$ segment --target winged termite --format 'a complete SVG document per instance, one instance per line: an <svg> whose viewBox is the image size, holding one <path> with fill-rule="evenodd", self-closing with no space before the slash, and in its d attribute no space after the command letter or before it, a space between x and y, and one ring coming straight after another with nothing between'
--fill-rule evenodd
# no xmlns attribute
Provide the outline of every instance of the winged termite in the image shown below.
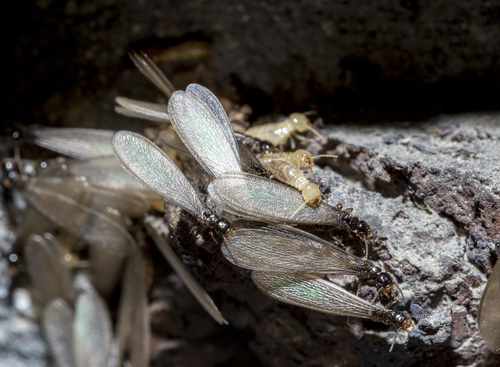
<svg viewBox="0 0 500 367"><path fill-rule="evenodd" d="M106 130L79 128L44 128L36 128L33 132L35 138L34 143L44 148L78 159L86 159L109 156L113 155L112 149L110 143L115 131Z"/></svg>
<svg viewBox="0 0 500 367"><path fill-rule="evenodd" d="M219 218L209 210L199 198L197 193L179 169L163 151L151 141L141 135L125 131L119 131L113 139L113 145L117 159L124 169L153 191L162 196L166 201L174 203L194 216L201 222L213 229L222 236L227 236L231 231L230 224L225 218ZM222 324L226 322L206 293L198 288L197 283L187 272L171 249L155 231L150 231L159 248L195 296L215 319Z"/></svg>
<svg viewBox="0 0 500 367"><path fill-rule="evenodd" d="M123 168L144 185L161 196L167 201L177 205L194 216L201 222L213 229L221 235L225 235L229 229L229 222L222 218L217 218L200 199L194 189L181 171L161 149L152 142L143 136L131 132L123 131L119 131L113 139L113 146L117 160Z"/></svg>
<svg viewBox="0 0 500 367"><path fill-rule="evenodd" d="M69 302L73 302L74 296L71 284L71 274L69 269L63 265L63 254L61 249L58 245L51 241L50 242L38 235L31 235L27 240L24 249L24 253L26 260L26 265L31 281L37 290L44 304L56 298L61 298Z"/></svg>
<svg viewBox="0 0 500 367"><path fill-rule="evenodd" d="M301 133L303 132L310 131L321 137L324 141L324 137L312 127L311 123L305 114L299 113L292 113L291 115L281 122L272 123L251 127L245 131L245 135L263 140L266 140L277 146L286 144L288 139L292 137L298 137L297 132Z"/></svg>
<svg viewBox="0 0 500 367"><path fill-rule="evenodd" d="M317 276L303 273L283 273L254 271L252 274L252 279L260 290L267 295L287 303L321 312L345 316L367 318L377 322L382 322L385 324L393 324L400 331L408 330L413 324L407 312L393 311L381 306L374 304L356 296L342 288ZM390 348L391 352L396 338Z"/></svg>
<svg viewBox="0 0 500 367"><path fill-rule="evenodd" d="M251 220L259 220L271 222L312 225L325 225L347 230L352 233L366 238L372 235L371 229L367 223L351 215L349 211L345 211L329 205L323 201L316 207L304 206L302 195L297 191L286 185L242 172L223 174L209 184L208 193L217 206L230 213Z"/></svg>
<svg viewBox="0 0 500 367"><path fill-rule="evenodd" d="M42 327L53 357L55 363L57 367L75 367L75 361L73 353L73 324L74 316L73 311L69 305L62 298L55 298L45 308L42 317Z"/></svg>
<svg viewBox="0 0 500 367"><path fill-rule="evenodd" d="M280 272L301 272L323 274L333 274L354 275L359 278L360 284L364 283L373 286L393 299L393 287L397 286L390 275L370 261L361 259L313 235L298 229L283 225L275 225L257 222L237 221L232 224L232 231L221 246L222 252L229 261L236 265L250 270Z"/></svg>
<svg viewBox="0 0 500 367"><path fill-rule="evenodd" d="M497 261L483 292L479 306L477 320L480 331L490 351L496 354L500 354L500 310L499 306L500 302L500 261Z"/></svg>
<svg viewBox="0 0 500 367"><path fill-rule="evenodd" d="M112 335L112 331L111 320L107 306L98 294L92 291L81 293L77 298L75 306L73 331L74 354L76 363L76 367L86 367L90 366L97 367L107 367L110 354Z"/></svg>

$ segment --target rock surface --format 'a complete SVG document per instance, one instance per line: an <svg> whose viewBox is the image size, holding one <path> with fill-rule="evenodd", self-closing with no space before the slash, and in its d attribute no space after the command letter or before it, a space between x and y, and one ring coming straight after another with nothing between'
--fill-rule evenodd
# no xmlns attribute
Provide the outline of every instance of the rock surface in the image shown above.
<svg viewBox="0 0 500 367"><path fill-rule="evenodd" d="M427 122L406 124L359 126L337 126L324 129L330 140L324 151L339 155L339 159L327 161L334 170L315 168L314 180L320 184L331 205L340 202L354 209L353 213L369 223L377 237L370 250L370 258L394 274L406 298L406 305L400 300L395 308L408 310L412 315L433 314L416 320L416 327L408 333L399 333L393 353L387 352L395 334L394 328L370 321L352 319L350 327L343 317L326 315L277 302L261 294L252 283L249 271L235 268L222 258L208 231L189 232L197 220L182 215L180 221L176 210L167 212L167 222L172 226L174 241L184 260L215 299L232 327L244 332L250 348L264 366L316 366L320 365L383 366L415 365L424 366L454 365L475 366L496 366L500 358L490 353L478 331L476 320L479 301L489 272L496 258L500 237L496 223L500 218L498 188L500 172L496 164L499 152L500 114L469 114L439 117ZM189 178L197 178L203 189L204 177L198 168L185 170Z"/></svg>

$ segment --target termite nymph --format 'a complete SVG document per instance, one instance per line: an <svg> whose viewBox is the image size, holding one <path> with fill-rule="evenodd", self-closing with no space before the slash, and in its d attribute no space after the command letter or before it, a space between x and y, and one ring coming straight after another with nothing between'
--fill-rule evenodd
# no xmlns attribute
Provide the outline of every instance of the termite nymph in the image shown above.
<svg viewBox="0 0 500 367"><path fill-rule="evenodd" d="M277 146L286 144L287 140L292 137L297 137L296 132L302 133L308 131L308 130L323 138L324 138L319 132L312 128L310 120L303 113L293 113L287 118L280 122L266 124L252 127L245 131L246 135L263 140L267 140Z"/></svg>
<svg viewBox="0 0 500 367"><path fill-rule="evenodd" d="M308 151L303 149L299 149L293 152L271 153L262 154L262 155L258 157L260 162L265 166L269 162L276 160L279 160L287 162L301 169L311 169L314 165L314 159L324 157L329 157L336 158L336 155L320 155L314 156Z"/></svg>

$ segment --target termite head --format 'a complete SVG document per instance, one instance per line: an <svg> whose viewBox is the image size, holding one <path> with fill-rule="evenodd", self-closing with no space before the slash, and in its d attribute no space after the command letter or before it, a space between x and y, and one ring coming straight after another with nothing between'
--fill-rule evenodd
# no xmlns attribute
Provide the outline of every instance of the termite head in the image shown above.
<svg viewBox="0 0 500 367"><path fill-rule="evenodd" d="M214 228L214 230L219 234L224 237L227 238L229 235L233 230L229 221L223 218L221 218L215 223Z"/></svg>
<svg viewBox="0 0 500 367"><path fill-rule="evenodd" d="M302 194L304 201L308 204L312 206L316 206L319 204L321 197L321 192L319 189L318 185L313 183L309 183L302 188Z"/></svg>
<svg viewBox="0 0 500 367"><path fill-rule="evenodd" d="M392 294L392 290L394 283L392 277L388 273L384 271L380 268L367 261L364 267L365 273L363 280L367 283L376 287L380 289L383 293L387 293L391 292Z"/></svg>
<svg viewBox="0 0 500 367"><path fill-rule="evenodd" d="M304 114L298 113L293 113L288 117L296 131L300 132L304 132L310 129L311 124L309 120Z"/></svg>
<svg viewBox="0 0 500 367"><path fill-rule="evenodd" d="M271 154L276 152L276 147L270 142L266 140L262 140L264 141L260 141L259 146L259 153L267 154Z"/></svg>
<svg viewBox="0 0 500 367"><path fill-rule="evenodd" d="M314 159L311 153L306 150L302 149L299 149L293 153L293 164L299 167L306 167L311 168L314 164Z"/></svg>
<svg viewBox="0 0 500 367"><path fill-rule="evenodd" d="M385 324L393 324L398 330L408 330L413 325L410 317L408 313L404 311L395 311L384 309L379 309L374 312L373 319L375 321L379 321Z"/></svg>

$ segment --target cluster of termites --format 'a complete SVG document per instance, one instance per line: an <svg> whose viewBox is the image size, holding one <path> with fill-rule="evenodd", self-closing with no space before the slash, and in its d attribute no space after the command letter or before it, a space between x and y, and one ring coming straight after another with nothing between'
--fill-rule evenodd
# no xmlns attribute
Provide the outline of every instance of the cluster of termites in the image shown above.
<svg viewBox="0 0 500 367"><path fill-rule="evenodd" d="M144 54L131 53L133 62L169 99L168 106L118 97L116 111L122 114L172 125L173 129L164 128L152 141L140 134L124 131L36 128L30 132L35 144L73 158L51 163L41 174L15 178L30 207L16 241L24 248L28 272L44 306L42 321L46 336L57 364L67 366L121 366L126 358L132 366L148 366L149 336L147 317L147 289L143 255L134 236L129 233L130 218L143 218L151 207L163 211L163 200L177 205L222 238L221 252L230 263L252 271L252 279L263 293L287 303L331 314L365 318L395 325L398 330L407 330L413 325L407 313L388 309L398 300L393 277L366 258L357 257L332 243L293 226L327 227L365 241L373 235L370 225L339 205L330 205L317 185L308 180L316 157L304 149L287 152L280 151L290 137L301 140L299 133L314 131L306 114L293 114L281 122L249 128L245 134L236 134L219 100L205 87L193 83L183 91L177 91L151 60ZM206 293L184 267L163 236L161 225L151 218L145 225L151 237L183 281L213 318L221 324L228 323ZM163 150L171 150L182 160L195 159L212 179L206 191L214 207L209 207L174 162ZM116 326L113 333L111 318L103 297L108 297L120 280L123 267L125 269ZM358 293L354 294L325 279L329 274L352 275L359 279ZM361 284L376 287L376 295L369 300L358 297ZM77 251L83 241L90 246L88 259L78 259ZM29 167L29 163L16 156L8 166ZM379 295L384 295L390 304L381 305ZM89 325L100 325L89 334Z"/></svg>

